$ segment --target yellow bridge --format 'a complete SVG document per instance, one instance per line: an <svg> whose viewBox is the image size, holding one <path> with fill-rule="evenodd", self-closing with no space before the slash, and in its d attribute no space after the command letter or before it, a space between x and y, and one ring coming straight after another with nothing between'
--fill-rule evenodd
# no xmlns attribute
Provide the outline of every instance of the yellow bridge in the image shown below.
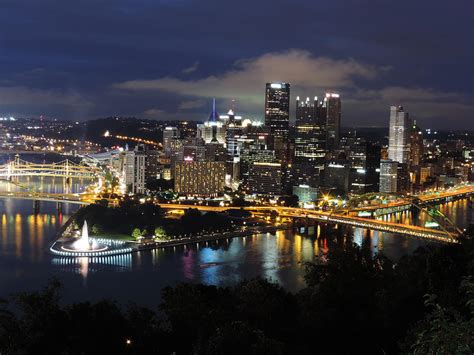
<svg viewBox="0 0 474 355"><path fill-rule="evenodd" d="M17 155L14 160L0 166L0 178L6 179L10 179L11 177L26 176L60 177L83 178L93 178L97 177L100 171L98 168L86 165L77 164L67 159L60 162L47 164L41 164L24 161Z"/></svg>

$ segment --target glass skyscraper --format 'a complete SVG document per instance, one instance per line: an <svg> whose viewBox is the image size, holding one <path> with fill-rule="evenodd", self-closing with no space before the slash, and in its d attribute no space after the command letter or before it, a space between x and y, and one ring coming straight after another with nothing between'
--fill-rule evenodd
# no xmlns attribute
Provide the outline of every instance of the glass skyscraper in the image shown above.
<svg viewBox="0 0 474 355"><path fill-rule="evenodd" d="M399 163L408 164L410 157L410 142L411 124L408 113L404 111L402 106L390 106L390 124L389 139L388 158Z"/></svg>
<svg viewBox="0 0 474 355"><path fill-rule="evenodd" d="M266 83L265 102L265 125L270 127L272 136L272 149L275 149L278 158L286 163L287 158L289 127L289 117L290 83Z"/></svg>
<svg viewBox="0 0 474 355"><path fill-rule="evenodd" d="M324 105L326 109L326 130L327 134L326 143L327 150L330 151L334 150L338 146L340 138L341 112L341 102L340 95L336 93L326 93L324 100Z"/></svg>
<svg viewBox="0 0 474 355"><path fill-rule="evenodd" d="M296 103L296 122L294 144L293 178L296 184L307 184L311 186L317 186L319 183L319 172L324 168L326 137L325 123L326 111L318 101L317 96L312 103L308 97L305 101L300 101L298 96Z"/></svg>

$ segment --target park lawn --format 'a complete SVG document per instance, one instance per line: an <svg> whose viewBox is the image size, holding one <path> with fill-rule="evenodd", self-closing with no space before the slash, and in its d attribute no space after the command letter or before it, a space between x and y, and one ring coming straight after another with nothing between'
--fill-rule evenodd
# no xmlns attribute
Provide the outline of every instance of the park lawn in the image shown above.
<svg viewBox="0 0 474 355"><path fill-rule="evenodd" d="M98 235L92 235L89 237L95 238L110 239L124 241L135 241L135 239L130 235L119 233L114 232L108 233L110 232L105 232Z"/></svg>

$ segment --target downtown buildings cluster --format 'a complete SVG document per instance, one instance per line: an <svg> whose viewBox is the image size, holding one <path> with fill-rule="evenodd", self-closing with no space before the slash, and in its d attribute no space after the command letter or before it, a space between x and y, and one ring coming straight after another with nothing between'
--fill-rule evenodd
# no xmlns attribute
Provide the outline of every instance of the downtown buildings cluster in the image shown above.
<svg viewBox="0 0 474 355"><path fill-rule="evenodd" d="M342 99L338 93L329 92L320 97L301 99L296 97L295 118L290 118L290 83L267 83L265 89L264 122L257 122L236 114L232 108L225 114L219 114L214 99L210 115L205 122L197 125L196 130L189 129L183 124L163 128L161 149L150 149L140 143L132 150L126 149L117 153L111 164L121 175L124 192L146 193L146 181L157 178L171 181L175 193L184 198L213 198L222 196L229 191L239 191L247 197L272 198L284 195L297 195L301 204L311 204L323 196L343 196L376 192L395 194L413 193L428 187L443 187L471 179L472 165L449 157L434 161L430 157L440 148L424 140L422 131L400 105L390 107L388 147L359 136L354 132L341 133L342 109Z"/></svg>
<svg viewBox="0 0 474 355"><path fill-rule="evenodd" d="M319 97L303 98L290 96L290 83L268 83L262 91L266 103L262 108L264 119L257 121L236 113L235 107L230 107L225 114L219 114L216 100L211 101L210 114L204 122L198 124L188 121L163 122L117 117L80 122L27 118L0 120L0 148L6 158L15 154L42 153L53 153L65 156L90 157L92 165L98 163L109 168L118 179L117 190L123 193L144 194L149 192L149 182L154 180L167 181L165 188L173 192L174 198L220 198L238 194L248 199L274 199L279 196L297 195L302 205L312 203L326 196L341 197L376 192L402 194L446 187L473 180L474 150L472 133L464 132L440 132L419 126L401 106L387 107L386 121L389 128L380 130L382 135L367 134L340 128L352 124L343 111L343 99L338 93L328 92ZM290 102L295 109L290 111ZM133 146L123 145L126 141Z"/></svg>

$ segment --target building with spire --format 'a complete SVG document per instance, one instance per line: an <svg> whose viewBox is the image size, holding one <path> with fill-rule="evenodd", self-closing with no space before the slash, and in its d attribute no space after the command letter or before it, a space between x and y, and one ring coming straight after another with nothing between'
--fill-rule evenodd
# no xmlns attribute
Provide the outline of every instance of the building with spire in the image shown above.
<svg viewBox="0 0 474 355"><path fill-rule="evenodd" d="M202 124L197 124L197 137L203 139L205 143L216 143L226 145L226 131L225 126L216 110L216 101L214 97L213 101L212 110L207 121Z"/></svg>

